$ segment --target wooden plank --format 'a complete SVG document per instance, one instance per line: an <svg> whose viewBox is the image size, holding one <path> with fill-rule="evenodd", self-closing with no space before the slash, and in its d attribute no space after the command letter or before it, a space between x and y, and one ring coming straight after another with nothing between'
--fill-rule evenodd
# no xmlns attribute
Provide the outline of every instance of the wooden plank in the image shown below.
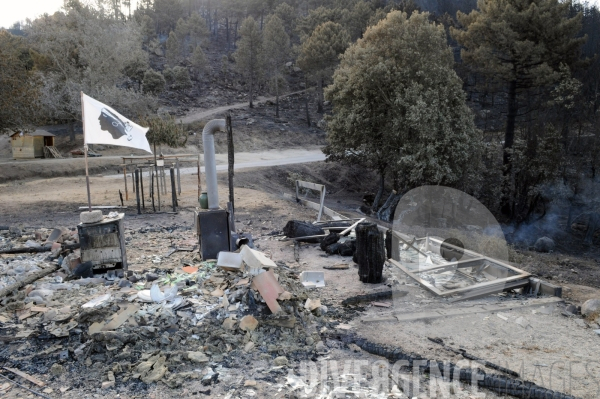
<svg viewBox="0 0 600 399"><path fill-rule="evenodd" d="M297 179L297 184L300 188L301 187L318 191L322 191L325 187L324 185L314 183L298 180Z"/></svg>
<svg viewBox="0 0 600 399"><path fill-rule="evenodd" d="M45 386L44 382L28 374L16 369L7 367L2 368L13 373L23 378L32 383L41 387Z"/></svg>
<svg viewBox="0 0 600 399"><path fill-rule="evenodd" d="M345 236L355 229L357 225L364 221L367 218L362 218L356 222L351 226L344 230L340 233L340 236Z"/></svg>
<svg viewBox="0 0 600 399"><path fill-rule="evenodd" d="M282 193L282 197L289 200L298 202L299 203L312 209L319 210L319 204L304 199L300 199L300 198L296 201L295 197L286 193ZM328 216L335 220L349 220L347 217L336 212L325 206L323 208L323 213Z"/></svg>

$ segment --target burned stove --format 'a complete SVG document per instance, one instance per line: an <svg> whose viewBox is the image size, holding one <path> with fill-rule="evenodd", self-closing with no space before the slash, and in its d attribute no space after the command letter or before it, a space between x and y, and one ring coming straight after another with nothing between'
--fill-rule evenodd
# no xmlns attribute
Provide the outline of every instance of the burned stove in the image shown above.
<svg viewBox="0 0 600 399"><path fill-rule="evenodd" d="M217 259L219 251L230 251L230 237L229 214L226 210L219 209L217 210L210 210L200 209L195 212L195 218L196 230L199 238L200 250L203 260L213 259Z"/></svg>
<svg viewBox="0 0 600 399"><path fill-rule="evenodd" d="M124 235L123 220L124 214L120 214L113 218L105 218L101 221L96 223L79 223L78 228L80 243L81 260L82 264L86 262L91 262L94 274L104 273L111 270L127 270L127 262Z"/></svg>

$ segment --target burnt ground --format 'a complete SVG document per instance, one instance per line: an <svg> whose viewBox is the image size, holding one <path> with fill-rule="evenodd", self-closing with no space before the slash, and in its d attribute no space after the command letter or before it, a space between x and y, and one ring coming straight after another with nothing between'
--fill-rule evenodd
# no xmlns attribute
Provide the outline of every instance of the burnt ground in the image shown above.
<svg viewBox="0 0 600 399"><path fill-rule="evenodd" d="M301 245L297 262L292 242L280 240L278 233L289 219L314 220L316 212L281 199L281 192L292 193L292 182L298 178L328 184L328 207L354 217L364 194L374 188L357 183L375 180L360 170L326 163L316 163L236 172L236 222L238 230L252 234L258 248L278 263L281 284L298 295L289 303L292 308L302 308L304 298L319 299L327 310L319 314L302 312L294 329L269 325L269 312L264 308L253 313L259 322L257 330L251 334L223 328L224 309L213 311L200 326L190 326L180 314L175 321L148 318L142 335L135 326L127 326L118 331L125 345L95 340L86 332L92 321L78 316L79 330L64 338L51 337L43 326L37 336L0 345L0 366L20 369L45 381L48 397L145 397L164 398L183 395L198 397L318 397L314 391L293 390L294 376L301 375L301 365L338 367L341 375L345 364L356 365L366 360L363 383L353 387L356 395L374 395L370 388L377 370L385 366L370 367L383 359L358 348L347 337L357 337L436 359L458 362L461 358L428 341L427 337L433 336L494 362L516 369L523 365L523 376L541 385L584 398L596 397L600 372L593 356L600 348L594 330L600 327L577 316L568 318L560 315L565 304L511 310L511 304L525 303L529 299L512 295L487 298L482 303L509 304L501 319L493 313L450 319L404 323L386 322L373 325L360 322L365 317L383 316L395 311L417 311L450 305L441 303L411 281L386 266L384 284L370 285L359 282L352 259L325 255L315 244ZM197 203L195 176L185 174L179 212L137 215L131 199L125 212L128 257L131 261L131 269L148 289L144 276L152 272L162 277L181 274L183 265L190 264L212 274L210 267L201 263L196 253L178 252L168 258L164 257L173 243L195 241L192 212ZM0 192L0 225L17 225L27 235L40 228L73 227L78 223L79 207L87 201L82 177L63 177L43 180L32 179L2 185ZM515 251L511 256L525 269L564 286L566 302L580 305L587 299L600 296L596 287L595 258ZM58 305L68 300L74 310L86 301L108 291L118 300L107 311L114 312L126 306L130 291L94 285L79 290L74 298L61 291L57 296ZM390 308L379 308L367 303L346 307L340 303L348 297L387 290L393 287L409 293ZM115 193L122 185L121 179L97 176L92 179L92 197L107 205L117 205ZM153 356L165 356L166 373L158 382L144 382L137 371ZM296 275L303 270L325 271L326 287L306 292L298 283ZM217 287L206 283L197 292L196 313L220 303L211 294ZM0 313L12 319L2 325L2 335L14 334L16 326L40 323L33 316L22 323L14 322L15 314L5 307ZM557 367L564 372L569 364L571 368L570 384L563 385L552 379ZM196 365L186 358L188 350L203 352L211 361ZM469 397L474 394L467 385L453 388L453 397ZM207 366L218 375L217 381L201 384ZM14 386L2 394L9 398L22 397L26 392ZM220 173L220 199L227 198L226 175ZM347 263L349 270L324 270L323 266ZM116 378L115 386L102 389L110 371ZM277 366L275 359L281 356L288 358L289 366ZM91 339L85 356L76 350ZM352 378L341 376L342 386L352 386ZM245 344L255 341L255 348L245 352ZM420 391L429 386L429 379L422 379ZM232 283L244 276L228 276ZM484 390L486 397L499 397ZM28 387L42 391L39 387L26 383ZM51 279L41 283L56 283Z"/></svg>

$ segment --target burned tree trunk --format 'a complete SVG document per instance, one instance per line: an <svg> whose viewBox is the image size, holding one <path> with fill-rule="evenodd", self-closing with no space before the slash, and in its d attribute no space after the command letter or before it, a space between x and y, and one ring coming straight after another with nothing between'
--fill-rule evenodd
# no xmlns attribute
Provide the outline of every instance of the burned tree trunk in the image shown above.
<svg viewBox="0 0 600 399"><path fill-rule="evenodd" d="M372 223L360 223L356 229L356 250L354 260L358 265L359 269L358 274L361 281L367 283L381 283L382 279L383 265L385 261L385 249L383 236L379 231L376 224Z"/></svg>
<svg viewBox="0 0 600 399"><path fill-rule="evenodd" d="M600 228L600 214L596 213L591 213L588 222L588 226L584 240L584 244L591 245L593 244L593 240L595 231L599 226Z"/></svg>

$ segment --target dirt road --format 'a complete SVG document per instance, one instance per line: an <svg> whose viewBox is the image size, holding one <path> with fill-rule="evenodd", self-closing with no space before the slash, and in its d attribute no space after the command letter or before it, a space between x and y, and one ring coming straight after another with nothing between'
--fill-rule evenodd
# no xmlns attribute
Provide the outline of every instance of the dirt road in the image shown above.
<svg viewBox="0 0 600 399"><path fill-rule="evenodd" d="M177 120L177 123L189 124L201 120L206 119L210 116L228 111L228 110L244 108L248 106L248 100L243 102L237 103L219 107L214 108L207 110L197 110L193 111L184 117ZM269 101L275 101L276 98L273 96L269 97L259 96L254 101L255 103ZM306 90L299 91L280 95L280 99L288 96L304 92Z"/></svg>
<svg viewBox="0 0 600 399"><path fill-rule="evenodd" d="M63 176L85 176L85 164L83 158L65 158L63 159L41 159L17 161L6 159L0 159L0 182L14 181L32 178L47 178ZM319 146L309 146L305 148L295 148L280 150L269 150L257 152L241 152L235 154L235 170L247 168L275 166L323 161L325 157ZM122 156L104 156L96 158L89 158L90 174L96 174L100 173L112 177L122 178L121 170ZM227 154L216 154L217 170L227 170ZM183 174L196 173L196 166L182 169ZM203 154L201 158L203 163Z"/></svg>

